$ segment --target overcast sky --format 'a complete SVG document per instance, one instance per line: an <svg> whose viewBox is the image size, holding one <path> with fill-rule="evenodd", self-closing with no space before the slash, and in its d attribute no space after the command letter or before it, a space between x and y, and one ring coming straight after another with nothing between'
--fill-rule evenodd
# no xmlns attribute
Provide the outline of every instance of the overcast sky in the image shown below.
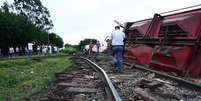
<svg viewBox="0 0 201 101"><path fill-rule="evenodd" d="M101 41L102 42L107 35L110 34L116 24L112 20L117 20L123 23L126 22L139 20L152 17L154 13L159 13L167 11L181 8L194 5L201 4L201 0L41 0L44 6L48 8L50 12L54 25L54 27L52 31L56 33L62 37L65 43L76 44L78 44L80 40L84 39L85 38L95 38ZM0 1L4 1L5 0L0 0Z"/></svg>

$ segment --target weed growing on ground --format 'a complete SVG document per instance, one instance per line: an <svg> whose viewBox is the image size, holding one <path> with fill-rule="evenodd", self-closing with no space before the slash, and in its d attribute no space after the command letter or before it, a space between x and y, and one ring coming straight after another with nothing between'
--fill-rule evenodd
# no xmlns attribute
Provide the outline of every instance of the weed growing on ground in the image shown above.
<svg viewBox="0 0 201 101"><path fill-rule="evenodd" d="M50 82L54 80L54 73L60 72L62 71L71 65L71 61L66 58L57 58L55 59L40 59L34 60L36 59L31 60L29 59L9 60L0 61L0 101L21 101L29 97L33 94L36 93L45 88L50 84Z"/></svg>

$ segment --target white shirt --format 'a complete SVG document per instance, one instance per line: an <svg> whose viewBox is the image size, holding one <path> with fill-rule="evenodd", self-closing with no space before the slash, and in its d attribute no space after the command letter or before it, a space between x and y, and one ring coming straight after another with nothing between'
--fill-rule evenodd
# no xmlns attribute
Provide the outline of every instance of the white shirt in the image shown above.
<svg viewBox="0 0 201 101"><path fill-rule="evenodd" d="M31 47L35 44L31 43L28 43L28 50L33 50L33 47Z"/></svg>
<svg viewBox="0 0 201 101"><path fill-rule="evenodd" d="M16 48L16 52L19 52L19 48L17 46Z"/></svg>
<svg viewBox="0 0 201 101"><path fill-rule="evenodd" d="M123 41L125 37L125 35L122 31L118 30L114 30L116 31L113 31L109 37L110 40L112 40L112 45L124 45L124 42Z"/></svg>
<svg viewBox="0 0 201 101"><path fill-rule="evenodd" d="M54 50L56 53L57 51L57 47L55 45Z"/></svg>
<svg viewBox="0 0 201 101"><path fill-rule="evenodd" d="M52 53L52 47L51 46L47 46L49 47L49 53Z"/></svg>
<svg viewBox="0 0 201 101"><path fill-rule="evenodd" d="M42 52L45 53L47 52L47 50L46 46L43 46L42 48Z"/></svg>
<svg viewBox="0 0 201 101"><path fill-rule="evenodd" d="M40 46L39 47L38 45L37 50L40 51Z"/></svg>
<svg viewBox="0 0 201 101"><path fill-rule="evenodd" d="M9 53L14 53L14 51L13 47L10 47L9 49Z"/></svg>

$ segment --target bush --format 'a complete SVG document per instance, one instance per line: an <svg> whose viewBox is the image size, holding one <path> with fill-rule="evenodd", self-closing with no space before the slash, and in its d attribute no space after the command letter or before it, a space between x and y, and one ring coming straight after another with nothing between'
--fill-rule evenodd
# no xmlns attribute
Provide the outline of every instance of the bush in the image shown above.
<svg viewBox="0 0 201 101"><path fill-rule="evenodd" d="M15 66L20 66L29 65L33 62L35 61L32 61L23 59L21 60L10 60L4 61L0 61L0 68L7 68Z"/></svg>
<svg viewBox="0 0 201 101"><path fill-rule="evenodd" d="M59 53L49 54L46 56L65 56L67 54L60 52Z"/></svg>
<svg viewBox="0 0 201 101"><path fill-rule="evenodd" d="M75 54L77 53L77 50L74 48L71 47L67 48L66 48L61 51L68 54L72 54L70 55Z"/></svg>

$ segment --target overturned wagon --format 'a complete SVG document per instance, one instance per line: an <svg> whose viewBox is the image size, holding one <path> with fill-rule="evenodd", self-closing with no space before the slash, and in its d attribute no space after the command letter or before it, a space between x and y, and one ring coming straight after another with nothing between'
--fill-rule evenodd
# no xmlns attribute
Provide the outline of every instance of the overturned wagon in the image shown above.
<svg viewBox="0 0 201 101"><path fill-rule="evenodd" d="M201 76L201 8L197 8L199 9L195 9L177 13L166 15L164 16L159 14L155 14L153 18L134 22L128 22L125 24L124 31L127 38L125 44L125 50L124 56L125 60L139 64L149 66L147 67L168 72L174 72L181 75L186 76L190 76L194 77Z"/></svg>

